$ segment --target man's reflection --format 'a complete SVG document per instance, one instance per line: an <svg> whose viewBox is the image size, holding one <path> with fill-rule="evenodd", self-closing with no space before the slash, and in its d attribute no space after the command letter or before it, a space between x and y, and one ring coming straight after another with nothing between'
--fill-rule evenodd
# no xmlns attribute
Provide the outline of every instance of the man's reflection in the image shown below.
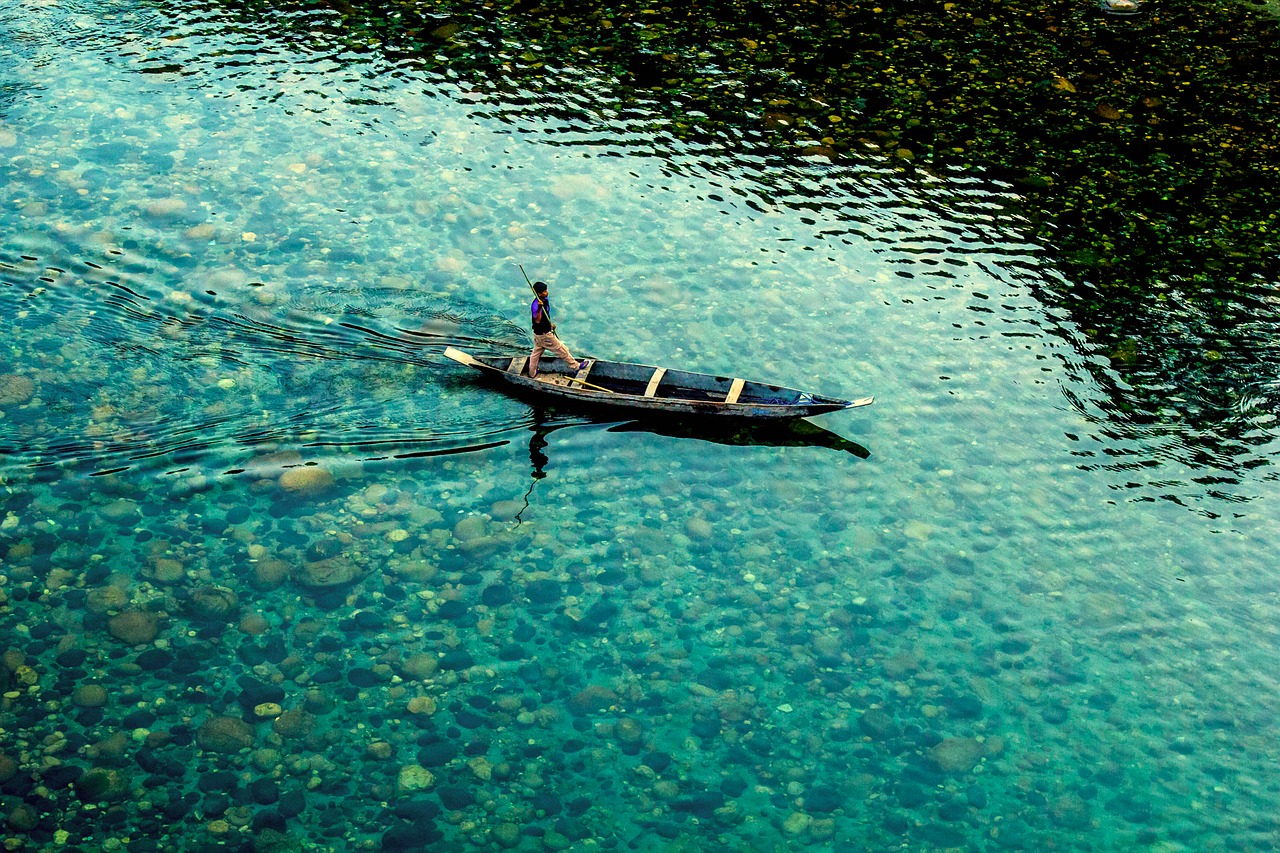
<svg viewBox="0 0 1280 853"><path fill-rule="evenodd" d="M529 454L532 467L532 479L537 480L545 478L546 474L544 468L550 458L542 451L548 444L546 437L547 430L540 428L541 424L535 423L529 443Z"/></svg>

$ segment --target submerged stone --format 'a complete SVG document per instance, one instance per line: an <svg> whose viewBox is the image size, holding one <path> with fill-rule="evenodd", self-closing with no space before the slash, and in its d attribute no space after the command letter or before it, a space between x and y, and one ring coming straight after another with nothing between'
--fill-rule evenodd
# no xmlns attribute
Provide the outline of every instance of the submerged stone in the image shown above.
<svg viewBox="0 0 1280 853"><path fill-rule="evenodd" d="M705 711L701 711L695 714L692 722L691 731L697 737L706 739L718 737L722 730L722 721L719 711L712 709ZM764 743L763 738L760 743Z"/></svg>
<svg viewBox="0 0 1280 853"><path fill-rule="evenodd" d="M96 708L107 704L108 694L106 688L99 684L90 684L77 687L72 695L72 700L75 705L84 708Z"/></svg>
<svg viewBox="0 0 1280 853"><path fill-rule="evenodd" d="M912 782L901 782L895 788L895 795L898 801L904 808L915 809L929 801L928 795L921 786Z"/></svg>
<svg viewBox="0 0 1280 853"><path fill-rule="evenodd" d="M733 686L733 681L729 674L722 669L713 669L703 670L697 677L697 682L702 685L711 689L721 691L729 689Z"/></svg>
<svg viewBox="0 0 1280 853"><path fill-rule="evenodd" d="M288 579L290 572L289 565L282 560L266 557L258 560L254 565L250 582L257 590L268 591L279 587Z"/></svg>
<svg viewBox="0 0 1280 853"><path fill-rule="evenodd" d="M498 656L499 660L506 662L510 662L527 659L528 655L523 646L517 643L510 643L504 645L499 651Z"/></svg>
<svg viewBox="0 0 1280 853"><path fill-rule="evenodd" d="M481 594L481 603L490 607L498 607L509 603L514 600L514 595L510 587L505 584L494 584L485 588Z"/></svg>
<svg viewBox="0 0 1280 853"><path fill-rule="evenodd" d="M987 807L989 798L985 790L975 785L971 785L966 789L965 796L968 805L977 809L983 809Z"/></svg>
<svg viewBox="0 0 1280 853"><path fill-rule="evenodd" d="M5 818L7 825L16 832L25 833L38 827L40 814L34 807L26 803L17 803L10 808Z"/></svg>
<svg viewBox="0 0 1280 853"><path fill-rule="evenodd" d="M704 791L680 797L671 802L674 811L692 814L704 819L713 818L716 810L723 807L725 803L725 795L718 791Z"/></svg>
<svg viewBox="0 0 1280 853"><path fill-rule="evenodd" d="M504 822L494 825L490 830L490 835L501 849L513 849L519 846L521 835L519 826L510 822Z"/></svg>
<svg viewBox="0 0 1280 853"><path fill-rule="evenodd" d="M109 619L107 624L108 632L117 639L129 645L138 645L153 642L159 631L159 617L150 611L136 610L126 610Z"/></svg>
<svg viewBox="0 0 1280 853"><path fill-rule="evenodd" d="M196 589L192 596L190 604L192 615L199 619L215 621L227 621L235 617L239 606L239 596L227 586L205 585Z"/></svg>
<svg viewBox="0 0 1280 853"><path fill-rule="evenodd" d="M811 816L801 812L791 812L783 822L782 827L784 834L791 836L798 836L806 832L810 827L813 820Z"/></svg>
<svg viewBox="0 0 1280 853"><path fill-rule="evenodd" d="M293 708L286 710L273 720L271 726L273 732L285 740L303 738L311 733L316 723L315 715L302 708Z"/></svg>
<svg viewBox="0 0 1280 853"><path fill-rule="evenodd" d="M317 561L304 563L295 571L295 579L303 586L315 589L342 587L353 582L362 574L357 566L342 555Z"/></svg>
<svg viewBox="0 0 1280 853"><path fill-rule="evenodd" d="M972 738L946 738L928 750L928 757L941 771L948 773L960 773L970 771L988 752L982 742Z"/></svg>
<svg viewBox="0 0 1280 853"><path fill-rule="evenodd" d="M460 754L460 750L454 743L442 740L426 744L420 749L417 755L417 762L425 767L440 767L447 764Z"/></svg>
<svg viewBox="0 0 1280 853"><path fill-rule="evenodd" d="M360 667L355 667L348 671L347 676L347 680L353 685L357 687L366 688L374 686L382 682L382 678L370 668Z"/></svg>
<svg viewBox="0 0 1280 853"><path fill-rule="evenodd" d="M454 671L467 669L474 665L474 659L470 653L462 649L452 649L439 659L439 668L448 671Z"/></svg>
<svg viewBox="0 0 1280 853"><path fill-rule="evenodd" d="M436 792L445 808L451 810L462 810L475 803L475 796L471 789L461 786L441 786Z"/></svg>
<svg viewBox="0 0 1280 853"><path fill-rule="evenodd" d="M1108 801L1105 807L1108 812L1121 818L1129 823L1142 824L1150 822L1153 815L1152 804L1139 797L1126 793L1118 796Z"/></svg>
<svg viewBox="0 0 1280 853"><path fill-rule="evenodd" d="M402 674L408 678L419 679L427 679L439 669L440 662L436 654L416 653L406 658L401 664Z"/></svg>
<svg viewBox="0 0 1280 853"><path fill-rule="evenodd" d="M173 218L185 213L188 209L187 202L183 199L176 197L163 197L149 200L143 204L143 209L149 216L160 219Z"/></svg>
<svg viewBox="0 0 1280 853"><path fill-rule="evenodd" d="M0 374L0 406L16 406L27 402L34 396L35 388L34 382L26 376L12 373Z"/></svg>
<svg viewBox="0 0 1280 853"><path fill-rule="evenodd" d="M279 479L279 483L282 489L289 493L299 496L310 497L318 496L332 488L335 482L332 474L323 467L316 465L309 465L291 468L282 473Z"/></svg>
<svg viewBox="0 0 1280 853"><path fill-rule="evenodd" d="M962 719L980 719L984 709L982 701L978 697L970 695L962 695L947 698L944 703L949 713L954 717Z"/></svg>
<svg viewBox="0 0 1280 853"><path fill-rule="evenodd" d="M89 803L98 802L112 802L124 799L130 792L128 778L119 770L112 768L94 768L83 774L74 784L76 795L83 802Z"/></svg>
<svg viewBox="0 0 1280 853"><path fill-rule="evenodd" d="M277 805L277 812L287 819L294 817L302 813L306 807L306 796L303 790L296 788L282 795Z"/></svg>
<svg viewBox="0 0 1280 853"><path fill-rule="evenodd" d="M881 739L894 736L898 730L894 718L881 709L874 708L866 711L859 717L858 724L863 733L875 739Z"/></svg>
<svg viewBox="0 0 1280 853"><path fill-rule="evenodd" d="M283 702L286 695L285 691L280 685L264 682L250 676L242 676L236 682L242 689L237 699L242 708L250 710L265 703L279 704Z"/></svg>
<svg viewBox="0 0 1280 853"><path fill-rule="evenodd" d="M1041 716L1044 721L1053 725L1060 725L1068 719L1069 713L1067 707L1059 704L1053 704L1044 708L1041 713Z"/></svg>
<svg viewBox="0 0 1280 853"><path fill-rule="evenodd" d="M599 711L612 705L618 701L618 695L609 688L602 685L590 685L576 693L569 699L569 708L576 715L585 715Z"/></svg>
<svg viewBox="0 0 1280 853"><path fill-rule="evenodd" d="M525 594L533 604L548 605L559 602L563 595L562 587L558 582L548 579L539 579L526 584Z"/></svg>
<svg viewBox="0 0 1280 853"><path fill-rule="evenodd" d="M598 583L605 586L614 586L622 584L627 580L628 575L624 570L613 568L601 572L593 579Z"/></svg>
<svg viewBox="0 0 1280 853"><path fill-rule="evenodd" d="M442 619L451 620L459 620L464 618L470 614L470 609L464 601L456 599L446 601L436 610L436 615Z"/></svg>
<svg viewBox="0 0 1280 853"><path fill-rule="evenodd" d="M1076 793L1068 793L1060 796L1051 801L1049 808L1049 816L1055 825L1068 829L1077 830L1088 828L1091 824L1092 818L1089 804Z"/></svg>
<svg viewBox="0 0 1280 853"><path fill-rule="evenodd" d="M479 539L485 534L486 526L485 520L478 516L469 516L458 521L455 525L452 532L453 538L458 541L464 543Z"/></svg>
<svg viewBox="0 0 1280 853"><path fill-rule="evenodd" d="M435 783L435 777L433 773L421 765L404 765L398 775L398 789L403 792L414 792L430 789Z"/></svg>
<svg viewBox="0 0 1280 853"><path fill-rule="evenodd" d="M809 790L804 797L806 811L820 813L829 813L840 807L844 801L838 790L830 786L818 785Z"/></svg>
<svg viewBox="0 0 1280 853"><path fill-rule="evenodd" d="M201 725L197 733L197 741L202 749L218 753L234 753L252 746L254 741L252 728L241 719L227 716L219 716L211 718Z"/></svg>

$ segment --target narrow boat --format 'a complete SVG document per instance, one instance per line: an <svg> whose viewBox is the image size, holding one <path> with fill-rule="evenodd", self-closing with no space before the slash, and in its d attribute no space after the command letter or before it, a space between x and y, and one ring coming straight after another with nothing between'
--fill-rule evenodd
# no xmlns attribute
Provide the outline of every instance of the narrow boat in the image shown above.
<svg viewBox="0 0 1280 853"><path fill-rule="evenodd" d="M526 374L527 356L479 357L449 346L443 355L482 372L486 377L508 383L516 390L556 399L659 413L753 419L795 419L873 404L874 397L844 400L754 381L631 363L587 359L575 373L561 359L541 359L536 379Z"/></svg>

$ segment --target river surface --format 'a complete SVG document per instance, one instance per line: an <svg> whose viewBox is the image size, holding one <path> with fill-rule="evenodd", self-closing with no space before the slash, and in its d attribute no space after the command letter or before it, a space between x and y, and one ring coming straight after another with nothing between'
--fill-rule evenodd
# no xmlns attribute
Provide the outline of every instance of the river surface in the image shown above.
<svg viewBox="0 0 1280 853"><path fill-rule="evenodd" d="M1006 211L1011 188L978 176L909 174L872 162L782 158L748 138L686 145L644 115L592 111L591 79L559 105L519 91L502 99L446 71L336 40L333 16L289 6L237 14L185 4L43 1L0 9L0 646L0 806L21 849L849 850L854 849L1263 850L1276 848L1278 582L1273 417L1232 428L1247 452L1217 459L1204 437L1127 423L1111 401L1122 380L1050 297L1060 273ZM877 403L787 431L677 429L540 408L499 393L441 355L445 345L516 355L527 349L528 288L517 265L551 284L560 334L576 353L743 376ZM268 19L292 15L288 39Z"/></svg>

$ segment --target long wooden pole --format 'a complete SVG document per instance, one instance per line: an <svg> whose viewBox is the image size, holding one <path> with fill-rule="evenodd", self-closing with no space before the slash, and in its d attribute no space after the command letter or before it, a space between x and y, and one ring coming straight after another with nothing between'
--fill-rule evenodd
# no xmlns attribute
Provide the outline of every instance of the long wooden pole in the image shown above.
<svg viewBox="0 0 1280 853"><path fill-rule="evenodd" d="M590 389L610 393L617 393L611 389L589 383L585 380L578 379L574 377L566 377L567 381L578 383Z"/></svg>
<svg viewBox="0 0 1280 853"><path fill-rule="evenodd" d="M534 293L535 297L537 296L537 292L531 280L528 276L521 264L516 264L524 276L530 288Z"/></svg>

